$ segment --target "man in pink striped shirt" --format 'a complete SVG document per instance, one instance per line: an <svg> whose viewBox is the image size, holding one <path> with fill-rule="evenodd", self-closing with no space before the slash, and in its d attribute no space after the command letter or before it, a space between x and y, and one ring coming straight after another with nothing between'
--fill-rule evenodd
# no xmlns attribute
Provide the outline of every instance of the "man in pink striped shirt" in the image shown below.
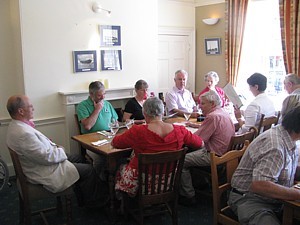
<svg viewBox="0 0 300 225"><path fill-rule="evenodd" d="M234 125L231 119L229 114L221 108L222 102L218 94L214 90L210 90L200 96L201 100L201 105L200 105L202 112L205 117L204 121L201 125L189 123L188 125L194 127L200 127L195 133L201 137L205 144L204 147L198 150L191 152L186 155L185 160L184 166L181 177L181 185L179 203L186 205L192 205L196 203L195 196L195 191L192 184L192 180L189 168L195 166L210 166L210 152L214 152L221 157L227 150L231 137L235 134L235 130Z"/></svg>

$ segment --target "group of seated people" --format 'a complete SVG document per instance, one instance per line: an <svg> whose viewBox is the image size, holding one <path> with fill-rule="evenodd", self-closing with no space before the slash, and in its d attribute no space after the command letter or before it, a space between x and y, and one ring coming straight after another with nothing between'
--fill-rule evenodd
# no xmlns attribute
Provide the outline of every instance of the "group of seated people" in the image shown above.
<svg viewBox="0 0 300 225"><path fill-rule="evenodd" d="M130 162L119 166L116 176L115 189L135 196L137 189L137 157L140 152L153 152L179 150L185 145L194 150L186 154L182 175L179 202L185 205L194 205L196 201L190 170L194 166L210 166L210 152L215 152L219 157L226 153L231 138L235 133L235 127L230 116L223 108L228 102L223 90L216 86L219 80L218 73L211 71L205 75L206 87L195 99L190 91L185 88L189 73L183 70L177 70L174 77L175 86L166 95L166 107L158 97L148 97L147 93L148 85L145 80L138 80L135 85L136 96L129 100L125 107L123 120L132 119L146 123L135 125L123 133L114 137L110 145L116 148L133 148L133 153ZM290 95L283 101L282 123L261 135L252 142L234 175L232 182L233 189L230 196L230 205L239 218L240 222L247 224L280 224L276 213L281 207L279 200L283 199L300 200L300 191L292 188L297 167L298 159L298 150L295 142L300 139L300 107L299 103L300 85L300 78L293 74L288 74L284 81L285 88ZM44 135L34 128L32 121L34 109L28 97L23 95L18 95L8 98L7 109L12 118L7 133L7 145L19 154L23 169L30 182L42 184L47 189L53 192L61 191L74 184L76 196L84 205L92 205L99 201L103 203L108 202L105 172L105 158L89 151L89 155L93 158L93 165L84 163L84 159L77 156L66 155L63 147L57 145ZM83 134L103 130L109 130L109 123L112 117L116 120L118 116L113 107L105 98L105 87L100 81L94 81L89 86L89 97L76 106L76 110ZM256 98L247 107L244 112L237 108L233 111L240 126L239 133L247 131L249 127L257 125L261 115L275 115L275 106L265 93L267 83L267 79L263 74L255 73L248 78L249 89ZM189 122L185 125L197 128L196 132L192 133L183 126L167 123L163 121L164 110L182 116L188 111L193 119L200 116L198 106L205 119L201 125Z"/></svg>

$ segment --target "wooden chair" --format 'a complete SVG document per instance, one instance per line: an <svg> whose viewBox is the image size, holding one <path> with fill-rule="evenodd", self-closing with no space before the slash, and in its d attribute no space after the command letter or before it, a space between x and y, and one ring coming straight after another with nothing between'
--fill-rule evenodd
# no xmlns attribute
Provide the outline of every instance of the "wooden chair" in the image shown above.
<svg viewBox="0 0 300 225"><path fill-rule="evenodd" d="M250 144L251 143L257 135L258 132L256 127L250 127L248 132L241 134L236 134L232 136L230 142L228 146L228 150L226 151L237 150L241 150L244 146L246 140L248 140ZM203 167L192 167L193 173L193 174L198 174L193 176L195 177L195 176L199 177L199 175L205 179L206 183L210 186L211 186L211 166L207 166ZM209 190L205 189L204 190L195 188L197 193L211 197L213 195L212 194ZM221 177L222 174L226 175L225 174L225 168L221 166L218 167L219 176ZM209 187L210 191L212 187Z"/></svg>
<svg viewBox="0 0 300 225"><path fill-rule="evenodd" d="M184 161L185 155L187 149L185 148L177 151L170 151L157 153L139 154L138 159L139 166L138 171L138 183L143 185L139 185L137 195L133 198L129 197L126 193L123 194L124 200L124 209L126 214L129 213L136 219L138 223L142 225L144 216L155 215L164 212L169 212L172 217L173 225L178 225L178 215L177 211L178 205L178 198L180 179Z"/></svg>
<svg viewBox="0 0 300 225"><path fill-rule="evenodd" d="M265 117L264 113L263 115L262 113L261 118L259 125L258 126L258 135L259 135L265 131L269 129L274 125L274 126L277 125L280 117L280 111L278 111L276 116Z"/></svg>
<svg viewBox="0 0 300 225"><path fill-rule="evenodd" d="M57 212L60 216L62 213L62 204L61 197L65 196L66 202L66 213L67 224L72 224L72 213L71 198L73 194L72 186L63 191L58 193L53 193L47 190L41 185L37 184L33 184L27 181L27 179L23 172L23 170L19 158L18 154L13 150L9 148L10 156L11 156L16 175L16 178L19 195L20 219L20 223L27 225L30 225L32 220L31 221L31 216L40 214L44 222L44 224L48 224L44 213L50 211L57 210ZM48 198L52 198L50 197L54 197L57 199L57 203L56 207L52 207L38 210L32 212L31 203L36 200L40 200Z"/></svg>
<svg viewBox="0 0 300 225"><path fill-rule="evenodd" d="M236 134L233 136L231 138L230 142L228 146L228 151L233 150L238 150L242 149L246 140L248 140L250 144L258 134L258 129L255 127L250 127L248 132L241 134Z"/></svg>
<svg viewBox="0 0 300 225"><path fill-rule="evenodd" d="M119 122L123 122L123 116L124 112L122 108L114 108L118 116L118 120Z"/></svg>
<svg viewBox="0 0 300 225"><path fill-rule="evenodd" d="M87 153L86 149L80 145L80 152L83 157L85 157L86 161L91 164L92 164L93 160L92 159ZM78 119L78 115L76 114L74 114L75 123L77 128L78 134L82 134L81 130L80 121Z"/></svg>
<svg viewBox="0 0 300 225"><path fill-rule="evenodd" d="M213 194L213 224L215 225L219 224L226 225L239 225L239 222L237 221L237 217L230 208L227 204L227 197L231 188L231 180L232 176L238 165L240 160L247 148L249 144L249 140L245 140L244 147L240 150L233 150L229 151L221 157L217 156L213 153L210 153L211 161L212 190ZM220 178L218 172L218 166L223 165L226 170L226 182L220 182Z"/></svg>

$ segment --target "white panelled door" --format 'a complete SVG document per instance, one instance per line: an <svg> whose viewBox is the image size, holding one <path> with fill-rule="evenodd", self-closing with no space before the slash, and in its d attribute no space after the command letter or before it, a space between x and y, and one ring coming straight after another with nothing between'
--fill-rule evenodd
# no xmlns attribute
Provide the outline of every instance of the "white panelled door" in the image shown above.
<svg viewBox="0 0 300 225"><path fill-rule="evenodd" d="M161 92L166 92L171 89L174 85L174 75L177 70L182 69L186 70L189 74L189 52L190 48L189 41L189 37L180 35L158 35L158 62L159 84L159 88ZM192 79L188 79L187 87L190 91L191 83Z"/></svg>

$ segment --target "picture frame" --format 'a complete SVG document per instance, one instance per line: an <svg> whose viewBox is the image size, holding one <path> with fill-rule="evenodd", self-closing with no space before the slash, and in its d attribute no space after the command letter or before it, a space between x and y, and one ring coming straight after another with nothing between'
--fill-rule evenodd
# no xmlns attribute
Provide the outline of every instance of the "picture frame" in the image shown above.
<svg viewBox="0 0 300 225"><path fill-rule="evenodd" d="M221 54L221 38L205 38L205 49L206 55L217 55Z"/></svg>
<svg viewBox="0 0 300 225"><path fill-rule="evenodd" d="M74 71L75 73L80 72L86 72L97 71L97 57L96 50L87 50L83 51L73 51L73 61Z"/></svg>
<svg viewBox="0 0 300 225"><path fill-rule="evenodd" d="M121 28L120 26L110 25L100 25L99 30L100 28L100 46L121 46Z"/></svg>
<svg viewBox="0 0 300 225"><path fill-rule="evenodd" d="M122 57L121 50L102 50L100 51L101 57L101 70L105 71L114 70L122 70Z"/></svg>

